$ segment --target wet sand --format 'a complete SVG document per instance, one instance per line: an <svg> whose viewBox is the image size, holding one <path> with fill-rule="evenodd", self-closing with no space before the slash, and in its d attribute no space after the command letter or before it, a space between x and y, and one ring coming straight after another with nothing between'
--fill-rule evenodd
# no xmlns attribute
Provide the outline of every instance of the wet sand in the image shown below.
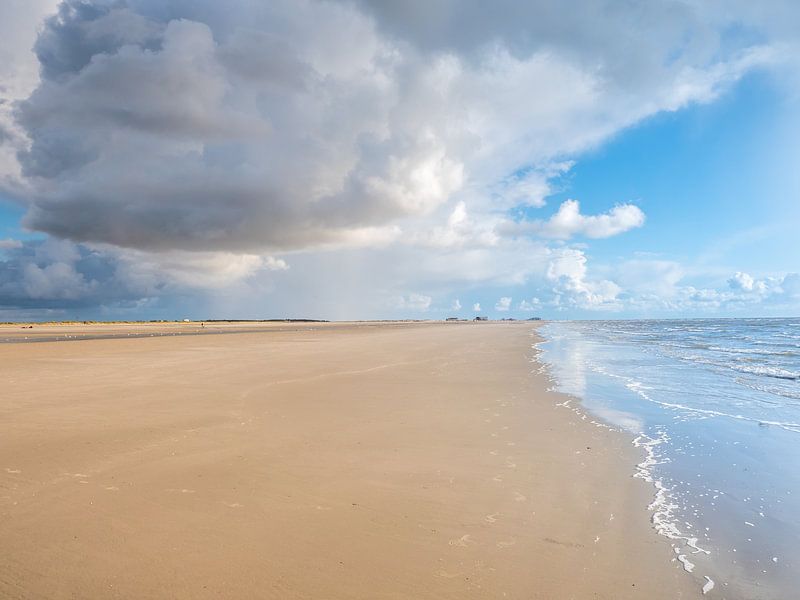
<svg viewBox="0 0 800 600"><path fill-rule="evenodd" d="M646 509L653 490L630 475L640 456L628 437L599 427L558 405L564 398L546 391L549 383L532 361L533 326L527 323L261 324L254 331L226 335L171 335L194 324L88 326L120 338L0 346L0 598L616 598L696 598L700 588L673 560L670 545L651 530ZM147 327L144 337L127 339L131 327ZM5 326L0 337L31 333ZM87 331L76 325L55 327L59 331Z"/></svg>

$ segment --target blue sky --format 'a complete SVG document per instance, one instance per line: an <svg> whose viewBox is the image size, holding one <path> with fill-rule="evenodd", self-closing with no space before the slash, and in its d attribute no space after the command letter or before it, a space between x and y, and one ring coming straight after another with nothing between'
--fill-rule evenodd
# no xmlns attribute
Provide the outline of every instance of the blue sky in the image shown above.
<svg viewBox="0 0 800 600"><path fill-rule="evenodd" d="M655 253L679 260L696 260L715 246L724 245L748 231L762 228L775 232L769 239L733 248L723 257L729 266L767 273L796 266L796 258L785 254L792 232L785 227L787 215L797 216L797 195L788 184L793 174L788 172L789 164L774 164L782 153L780 146L784 143L781 128L791 114L793 106L785 104L768 75L754 75L748 77L714 103L689 107L679 112L655 116L578 161L565 191L554 196L553 200L574 196L585 199L588 207L595 208L624 200L635 200L648 215L648 225L623 237L610 239L596 250L608 259L635 251Z"/></svg>
<svg viewBox="0 0 800 600"><path fill-rule="evenodd" d="M800 253L792 255L792 243L800 217L800 205L797 194L797 174L788 162L778 163L787 151L796 153L783 128L797 105L787 104L768 75L749 76L714 103L689 107L679 112L655 116L578 160L576 166L563 183L565 189L549 199L553 204L570 197L580 198L590 213L616 202L633 201L647 213L647 225L623 235L592 244L591 256L604 261L618 260L637 252L648 253L698 268L744 270L768 276L797 268Z"/></svg>
<svg viewBox="0 0 800 600"><path fill-rule="evenodd" d="M381 2L257 4L236 0L224 12L213 2L11 0L0 9L0 185L0 319L244 317L431 318L458 316L593 318L787 315L800 311L800 255L794 238L800 227L800 201L797 37L800 9L777 0L766 6L732 5L727 10L670 0L610 12L587 0L577 11L562 11L544 1L488 13L483 3L442 4L431 21L424 4L386 12Z"/></svg>
<svg viewBox="0 0 800 600"><path fill-rule="evenodd" d="M11 203L8 198L3 198L0 202L0 235L5 238L20 238L27 234L22 230L20 222L24 213L24 209Z"/></svg>
<svg viewBox="0 0 800 600"><path fill-rule="evenodd" d="M792 160L797 157L796 98L790 97L771 73L751 73L713 103L690 106L679 111L659 114L617 134L613 139L577 157L575 167L554 183L555 192L546 199L552 207L569 198L579 199L585 212L595 213L622 202L634 202L647 214L646 225L620 236L593 241L587 253L595 262L608 265L637 256L674 261L686 267L685 281L695 286L725 287L731 275L740 270L760 277L779 276L800 268L800 246L796 240L800 222L800 174ZM695 307L670 311L654 309L610 311L606 316L613 318L654 316L658 317L794 315L800 308L797 304L788 307L738 306L725 309L699 310ZM604 318L595 312L575 310L566 315L544 307L536 313L553 318ZM498 314L493 308L500 288L475 296L487 314ZM536 295L536 286L513 291L518 298ZM525 316L518 311L513 316Z"/></svg>

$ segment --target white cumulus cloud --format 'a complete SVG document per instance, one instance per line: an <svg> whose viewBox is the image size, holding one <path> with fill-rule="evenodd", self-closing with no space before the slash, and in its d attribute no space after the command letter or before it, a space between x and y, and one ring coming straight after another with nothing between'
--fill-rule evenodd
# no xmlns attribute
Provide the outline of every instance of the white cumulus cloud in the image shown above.
<svg viewBox="0 0 800 600"><path fill-rule="evenodd" d="M433 297L417 293L412 293L406 296L402 296L395 299L395 308L402 310L408 310L422 312L428 311L432 302L432 298Z"/></svg>
<svg viewBox="0 0 800 600"><path fill-rule="evenodd" d="M553 284L554 304L560 307L575 307L587 309L609 308L614 309L619 308L618 296L623 289L613 281L600 279L589 279L587 272L587 258L582 250L572 248L568 248L555 253L547 269L547 279Z"/></svg>
<svg viewBox="0 0 800 600"><path fill-rule="evenodd" d="M529 300L522 300L519 305L519 309L526 312L530 312L541 309L541 302L538 297L534 297Z"/></svg>
<svg viewBox="0 0 800 600"><path fill-rule="evenodd" d="M499 228L503 232L509 234L518 234L525 233L538 235L546 238L561 239L565 240L577 236L581 236L589 238L607 238L642 226L645 221L645 215L637 206L630 204L623 204L613 207L608 213L597 215L585 215L580 212L579 202L575 200L566 200L561 205L556 213L546 220L525 221L518 223L505 223Z"/></svg>
<svg viewBox="0 0 800 600"><path fill-rule="evenodd" d="M509 310L512 302L512 297L501 297L494 306L495 310L501 312L505 312Z"/></svg>
<svg viewBox="0 0 800 600"><path fill-rule="evenodd" d="M731 289L745 291L753 291L756 282L752 276L744 272L737 272L727 281Z"/></svg>

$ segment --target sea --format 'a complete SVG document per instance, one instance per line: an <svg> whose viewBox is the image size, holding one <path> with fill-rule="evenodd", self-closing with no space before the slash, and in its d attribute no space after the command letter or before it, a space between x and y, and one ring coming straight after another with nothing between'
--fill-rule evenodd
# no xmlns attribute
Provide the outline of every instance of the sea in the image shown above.
<svg viewBox="0 0 800 600"><path fill-rule="evenodd" d="M653 489L652 503L648 506L654 529L672 543L676 564L692 575L709 598L786 599L800 598L800 318L574 321L548 321L537 330L543 337L539 358L557 390L574 398L564 406L593 414L597 422L625 432L641 453L641 463L631 466L631 474Z"/></svg>

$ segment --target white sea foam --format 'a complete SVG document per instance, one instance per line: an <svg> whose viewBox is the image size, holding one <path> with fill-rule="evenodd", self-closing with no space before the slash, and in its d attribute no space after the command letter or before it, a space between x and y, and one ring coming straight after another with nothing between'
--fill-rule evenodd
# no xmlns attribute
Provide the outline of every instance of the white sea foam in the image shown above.
<svg viewBox="0 0 800 600"><path fill-rule="evenodd" d="M671 489L665 486L662 480L655 477L653 467L664 462L657 454L656 447L669 441L669 435L661 429L654 438L642 433L634 439L632 443L645 451L645 459L637 465L634 476L652 484L656 491L655 496L648 508L652 513L651 522L658 533L672 540L682 542L691 549L694 554L702 553L708 555L710 551L698 546L698 538L681 532L676 514L680 508ZM687 571L694 567L687 568L687 563L682 561Z"/></svg>
<svg viewBox="0 0 800 600"><path fill-rule="evenodd" d="M678 557L678 561L682 563L683 567L686 572L692 573L695 567L694 563L687 559L685 555L679 553Z"/></svg>
<svg viewBox="0 0 800 600"><path fill-rule="evenodd" d="M707 576L704 576L705 580L706 578L706 583L703 585L702 590L703 595L705 595L709 592L715 587L715 583L714 580Z"/></svg>
<svg viewBox="0 0 800 600"><path fill-rule="evenodd" d="M711 346L707 348L713 351L726 353L747 355L748 354L775 356L791 356L797 353L793 351L784 349L778 350L771 350L763 348L753 348Z"/></svg>
<svg viewBox="0 0 800 600"><path fill-rule="evenodd" d="M692 353L690 354L678 354L676 357L684 361L726 369L749 374L787 380L796 380L800 379L800 372L794 371L779 367L759 365L751 365L730 361L722 362L722 356L717 359L706 358L703 354Z"/></svg>
<svg viewBox="0 0 800 600"><path fill-rule="evenodd" d="M743 365L737 364L728 367L741 372L770 377L779 379L796 380L800 379L800 372L792 371L779 367L756 365Z"/></svg>

